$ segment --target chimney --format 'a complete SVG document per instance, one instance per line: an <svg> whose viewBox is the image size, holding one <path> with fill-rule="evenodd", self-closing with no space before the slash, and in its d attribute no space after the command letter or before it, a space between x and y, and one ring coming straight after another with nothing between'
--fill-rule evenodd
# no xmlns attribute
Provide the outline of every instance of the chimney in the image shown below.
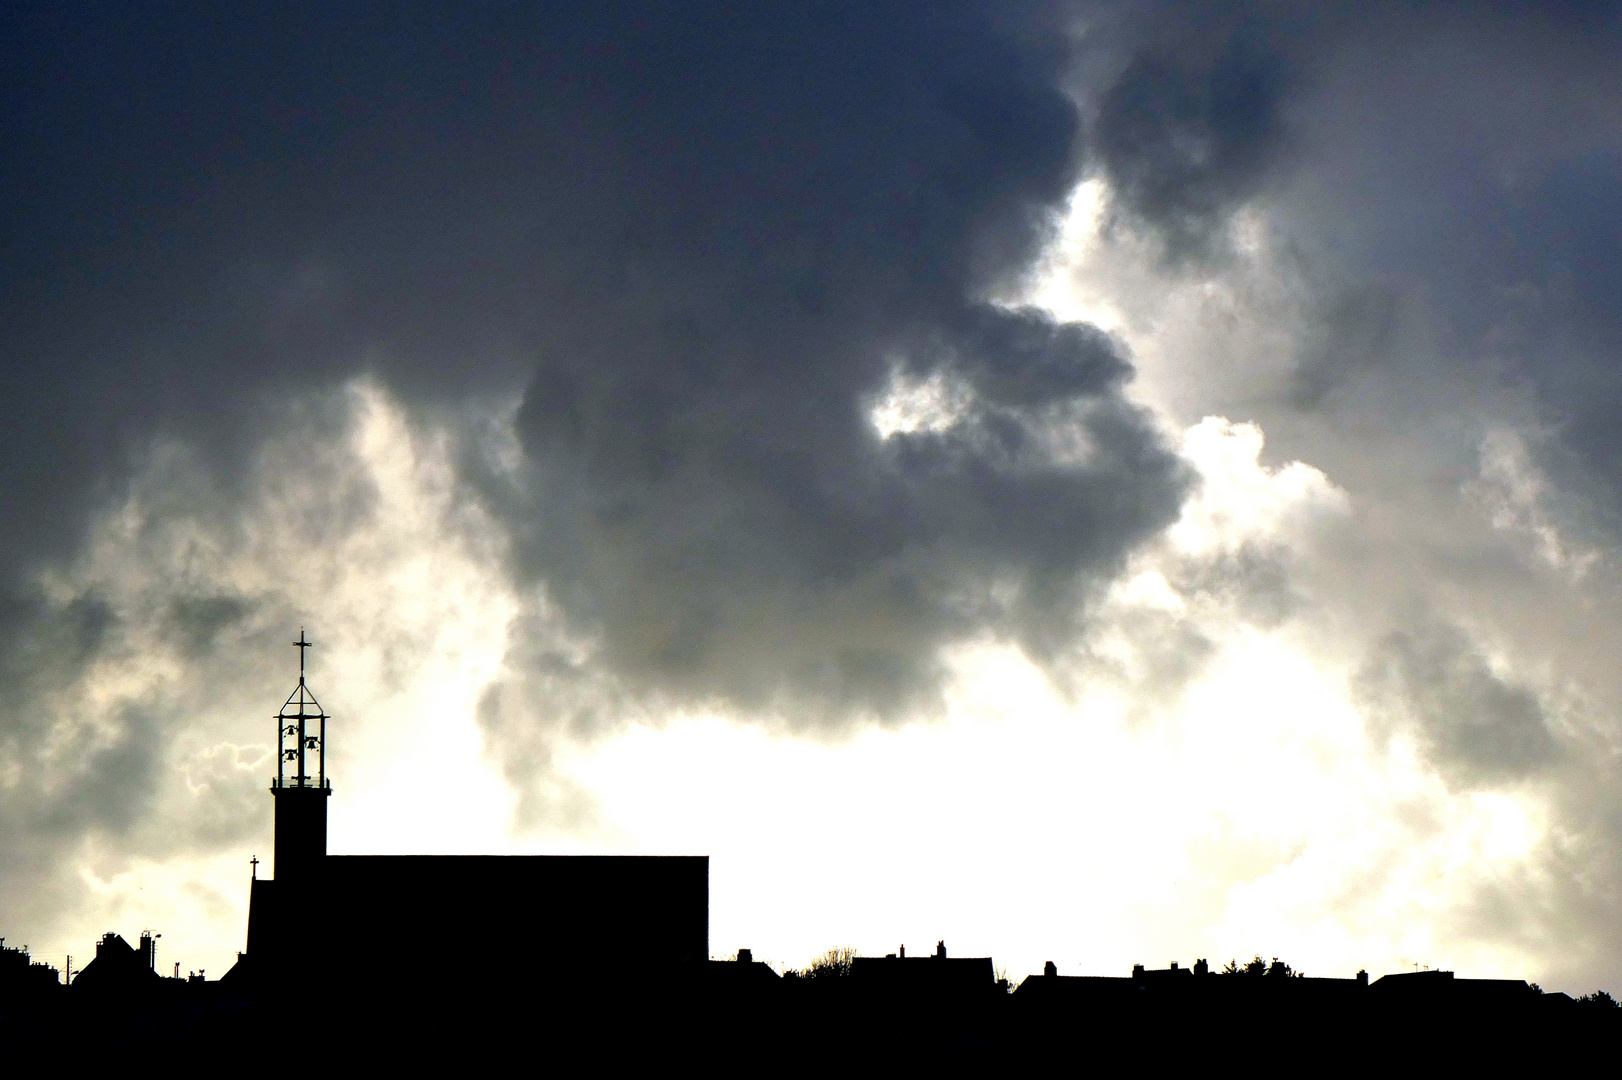
<svg viewBox="0 0 1622 1080"><path fill-rule="evenodd" d="M905 952L905 946L901 945L899 948L899 958L904 959L906 955Z"/></svg>
<svg viewBox="0 0 1622 1080"><path fill-rule="evenodd" d="M943 940L939 940L937 945L937 949L935 954L935 958L940 959L945 959L947 955L946 947Z"/></svg>
<svg viewBox="0 0 1622 1080"><path fill-rule="evenodd" d="M1174 971L1178 971L1178 964L1176 961L1172 961L1169 966L1169 970Z"/></svg>
<svg viewBox="0 0 1622 1080"><path fill-rule="evenodd" d="M1209 975L1209 966L1206 959L1201 958L1196 961L1193 970L1194 974L1198 976Z"/></svg>
<svg viewBox="0 0 1622 1080"><path fill-rule="evenodd" d="M748 948L742 948L737 951L736 962L741 963L752 963L752 950Z"/></svg>
<svg viewBox="0 0 1622 1080"><path fill-rule="evenodd" d="M1056 963L1048 959L1045 963L1043 972L1044 976L1058 976Z"/></svg>
<svg viewBox="0 0 1622 1080"><path fill-rule="evenodd" d="M1367 986L1369 981L1368 971L1364 970L1359 970L1356 976L1357 983L1361 986Z"/></svg>
<svg viewBox="0 0 1622 1080"><path fill-rule="evenodd" d="M1134 964L1132 971L1132 977L1136 979L1141 979L1144 975L1145 970L1143 964Z"/></svg>

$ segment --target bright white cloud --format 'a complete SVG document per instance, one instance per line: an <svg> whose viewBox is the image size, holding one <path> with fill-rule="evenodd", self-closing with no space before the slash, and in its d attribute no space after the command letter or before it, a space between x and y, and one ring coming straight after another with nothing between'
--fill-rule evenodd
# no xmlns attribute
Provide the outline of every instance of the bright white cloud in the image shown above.
<svg viewBox="0 0 1622 1080"><path fill-rule="evenodd" d="M1182 453L1197 470L1201 483L1184 505L1179 518L1167 531L1166 540L1180 555L1208 558L1218 553L1235 554L1248 545L1291 546L1305 540L1316 521L1325 514L1343 517L1349 508L1348 496L1317 469L1298 460L1270 469L1260 461L1265 436L1255 423L1235 424L1214 415L1202 420L1183 433Z"/></svg>

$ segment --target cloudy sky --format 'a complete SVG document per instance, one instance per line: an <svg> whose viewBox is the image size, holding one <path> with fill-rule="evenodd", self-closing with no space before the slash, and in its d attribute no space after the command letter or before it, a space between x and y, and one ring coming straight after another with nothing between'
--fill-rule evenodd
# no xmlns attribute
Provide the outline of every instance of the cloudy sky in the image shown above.
<svg viewBox="0 0 1622 1080"><path fill-rule="evenodd" d="M1622 456L1622 22L1609 5L644 4L556 5L6 5L0 32L0 934L58 964L106 930L163 932L159 962L222 972L243 940L250 856L269 858L273 714L295 683L298 628L313 636L311 680L333 720L331 849L340 852L632 852L712 855L711 946L797 966L830 945L989 954L1017 978L1051 959L1072 975L1264 953L1323 976L1437 966L1575 991L1622 985ZM503 928L452 927L456 948L499 955Z"/></svg>

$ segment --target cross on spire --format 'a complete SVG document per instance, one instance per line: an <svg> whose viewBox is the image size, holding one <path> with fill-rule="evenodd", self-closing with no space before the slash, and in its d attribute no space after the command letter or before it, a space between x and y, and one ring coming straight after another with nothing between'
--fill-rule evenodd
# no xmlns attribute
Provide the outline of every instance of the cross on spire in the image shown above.
<svg viewBox="0 0 1622 1080"><path fill-rule="evenodd" d="M300 674L297 686L278 714L278 768L276 788L287 786L286 763L295 763L295 769L290 786L327 788L324 769L326 722L329 718L308 688L306 681L306 650L313 645L301 626L299 639L292 643L300 652ZM314 751L316 759L315 776L310 775L308 753ZM311 731L308 725L311 720L319 722L319 731Z"/></svg>
<svg viewBox="0 0 1622 1080"><path fill-rule="evenodd" d="M257 865L260 863L256 856L255 856L250 859L250 863L252 867L252 876L256 881L257 875Z"/></svg>

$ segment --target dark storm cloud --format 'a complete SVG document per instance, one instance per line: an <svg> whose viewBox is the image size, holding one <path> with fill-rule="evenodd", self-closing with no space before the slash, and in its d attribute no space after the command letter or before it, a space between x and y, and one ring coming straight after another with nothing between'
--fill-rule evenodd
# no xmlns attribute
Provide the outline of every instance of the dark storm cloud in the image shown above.
<svg viewBox="0 0 1622 1080"><path fill-rule="evenodd" d="M0 33L5 201L0 247L5 266L0 498L10 595L26 596L40 570L69 561L94 513L118 501L153 440L177 439L195 455L217 522L228 523L266 439L307 421L308 402L366 371L421 418L455 419L469 402L522 393L516 476L469 452L465 481L513 530L515 584L546 596L511 648L516 684L491 693L486 719L520 778L560 721L586 731L635 709L714 706L816 724L905 715L939 692L943 646L990 632L1045 654L1071 633L1086 586L1173 515L1185 483L1175 459L1121 392L1131 365L1103 334L988 302L1017 288L1046 241L1083 162L1078 113L1060 88L1066 38L1061 20L1030 4L611 4L458 8L427 5L245 9L8 7ZM200 664L217 638L266 617L255 597L200 598L190 582L136 621ZM957 396L950 419L881 440L868 415L890 389L934 380ZM39 665L36 620L15 619L4 648L17 665ZM284 523L341 534L343 520ZM122 647L116 610L101 653Z"/></svg>
<svg viewBox="0 0 1622 1080"><path fill-rule="evenodd" d="M1536 692L1494 671L1481 651L1457 628L1434 622L1390 634L1378 643L1357 676L1357 688L1387 731L1409 731L1429 758L1449 780L1465 788L1526 777L1552 762L1558 752Z"/></svg>
<svg viewBox="0 0 1622 1080"><path fill-rule="evenodd" d="M141 613L115 614L111 603L91 588L62 604L33 594L23 610L10 613L25 629L13 632L3 671L4 699L0 704L0 758L7 770L7 781L0 793L0 844L7 854L0 872L0 896L14 919L46 923L65 912L52 910L58 888L72 891L73 867L63 865L62 856L87 836L111 838L129 854L162 855L235 839L264 822L265 807L241 803L244 790L258 791L260 784L229 776L197 819L154 822L153 815L166 790L166 765L172 742L202 711L235 696L229 688L196 686L107 703L85 689L102 665L127 660L132 639L162 659L162 640L173 627L170 619L157 638L143 634ZM252 685L254 675L228 663L214 671Z"/></svg>
<svg viewBox="0 0 1622 1080"><path fill-rule="evenodd" d="M1483 388L1529 387L1562 431L1564 479L1617 491L1619 454L1612 417L1622 394L1614 359L1622 344L1622 283L1613 258L1622 205L1622 79L1614 62L1622 32L1615 10L1602 5L1385 8L1382 18L1330 20L1311 48L1320 61L1313 80L1282 107L1292 123L1287 170L1267 193L1275 218L1319 273L1342 282L1343 296L1328 303L1358 323L1350 349L1315 351L1301 360L1301 403L1326 408L1323 395L1365 379L1372 370ZM1433 340L1406 349L1395 323L1418 312L1432 320Z"/></svg>
<svg viewBox="0 0 1622 1080"><path fill-rule="evenodd" d="M1143 38L1126 56L1125 66L1097 98L1093 126L1096 161L1113 186L1116 212L1159 233L1173 259L1210 253L1230 214L1262 191L1270 170L1287 146L1287 131L1281 111L1300 61L1293 46L1306 37L1296 18L1266 20L1237 5L1176 5L1132 28Z"/></svg>
<svg viewBox="0 0 1622 1080"><path fill-rule="evenodd" d="M174 599L164 619L164 635L178 643L185 654L192 657L206 656L225 633L240 623L252 611L253 603L237 597L227 596L187 596Z"/></svg>
<svg viewBox="0 0 1622 1080"><path fill-rule="evenodd" d="M585 660L545 652L526 666L546 675L538 698L577 719L603 707L600 694L575 707L556 680L595 688L606 674L638 697L777 714L797 724L900 715L939 689L941 645L989 631L1041 648L1073 621L1085 575L1110 571L1133 542L1172 516L1182 484L1173 460L1119 391L1130 366L1103 334L983 303L984 294L1016 282L1038 252L1079 167L1076 115L1057 89L1056 55L1018 50L946 9L850 22L817 14L746 16L716 40L636 38L606 84L636 101L635 115L614 119L615 146L636 168L576 197L588 204L549 276L563 292L517 422L542 495L520 515L526 567L593 647ZM880 440L867 413L892 383L937 375L965 397L952 424ZM1081 461L1060 461L1048 436L1057 426L1088 443Z"/></svg>
<svg viewBox="0 0 1622 1080"><path fill-rule="evenodd" d="M46 778L25 767L38 762L58 734L56 718L46 706L55 690L81 680L107 640L117 633L116 616L103 598L87 592L64 604L52 605L39 596L7 597L4 621L11 647L5 653L0 671L7 689L0 710L0 744L6 760L22 771L27 783L8 787L13 798L6 819L13 828L23 821L53 823L76 813L94 819L117 820L130 793L123 783L108 784L105 804L99 799L74 807L72 799L46 798ZM97 762L78 762L79 769L97 769ZM117 753L100 758L103 765L120 757ZM100 789L91 784L87 791L94 796ZM129 742L115 737L114 746ZM129 769L117 770L126 777Z"/></svg>

